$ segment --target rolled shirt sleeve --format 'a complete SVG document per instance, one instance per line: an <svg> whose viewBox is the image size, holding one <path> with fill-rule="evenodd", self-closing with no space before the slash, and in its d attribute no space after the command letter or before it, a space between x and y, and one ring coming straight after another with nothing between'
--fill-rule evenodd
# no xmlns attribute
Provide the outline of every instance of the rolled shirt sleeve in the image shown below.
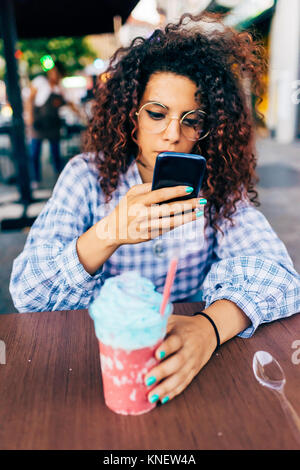
<svg viewBox="0 0 300 470"><path fill-rule="evenodd" d="M89 180L90 172L84 160L75 158L68 163L58 179L52 195L31 229L23 251L14 261L9 288L15 306L19 312L57 310L84 308L88 305L97 285L102 286L102 272L101 268L92 276L86 272L78 258L76 247L78 237L86 231L92 224L91 218L92 210L88 195L93 186Z"/></svg>
<svg viewBox="0 0 300 470"><path fill-rule="evenodd" d="M300 276L295 270L291 259L284 244L278 237L262 213L251 205L245 203L240 206L232 217L235 223L234 227L230 226L230 222L226 220L222 222L221 226L224 236L218 230L214 251L214 261L203 283L203 298L207 307L217 300L224 299L231 300L247 315L251 322L250 326L238 335L245 338L252 336L257 327L261 324L289 316L300 311Z"/></svg>

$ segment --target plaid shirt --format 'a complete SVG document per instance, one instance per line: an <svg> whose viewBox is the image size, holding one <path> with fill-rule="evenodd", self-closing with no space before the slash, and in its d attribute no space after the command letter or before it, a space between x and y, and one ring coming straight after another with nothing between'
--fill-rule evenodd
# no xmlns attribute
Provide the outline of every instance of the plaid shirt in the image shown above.
<svg viewBox="0 0 300 470"><path fill-rule="evenodd" d="M91 154L82 154L71 159L61 174L50 198L31 229L23 251L14 261L10 284L10 292L16 307L20 312L78 309L87 308L89 304L98 294L106 278L134 269L154 283L158 292L162 292L168 267L167 260L153 255L154 239L144 243L121 245L93 276L87 273L78 259L76 244L78 237L111 211L132 186L142 182L136 163L132 162L125 174L121 174L118 187L112 195L112 200L106 205L99 181L99 176ZM249 338L260 324L289 316L300 311L300 278L283 243L277 236L264 216L248 202L240 202L234 216L235 226L231 226L228 220L224 219L221 225L224 236L218 231L216 235L209 225L204 229L204 236L198 250L180 257L171 296L171 302L185 299L201 289L207 307L218 299L232 300L251 319L251 325L238 335Z"/></svg>

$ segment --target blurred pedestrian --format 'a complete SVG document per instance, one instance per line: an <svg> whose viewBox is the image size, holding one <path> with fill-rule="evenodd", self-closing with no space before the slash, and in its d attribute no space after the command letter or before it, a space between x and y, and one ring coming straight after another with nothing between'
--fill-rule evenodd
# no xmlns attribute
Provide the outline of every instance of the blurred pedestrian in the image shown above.
<svg viewBox="0 0 300 470"><path fill-rule="evenodd" d="M30 160L31 186L35 190L41 180L41 162L40 162L42 143L44 139L49 140L52 163L57 177L63 167L60 151L60 144L61 120L59 114L59 110L61 106L68 105L76 112L78 111L74 104L65 99L63 87L61 85L61 80L65 74L65 70L63 64L57 60L54 67L47 71L47 75L39 75L32 80L30 90L30 95L27 104L27 124L30 128L31 137Z"/></svg>

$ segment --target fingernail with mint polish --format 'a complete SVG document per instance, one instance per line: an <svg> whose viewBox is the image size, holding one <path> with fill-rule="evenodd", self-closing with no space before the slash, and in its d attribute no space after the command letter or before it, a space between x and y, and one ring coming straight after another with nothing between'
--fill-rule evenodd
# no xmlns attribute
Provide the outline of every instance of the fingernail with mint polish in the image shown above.
<svg viewBox="0 0 300 470"><path fill-rule="evenodd" d="M160 351L159 355L159 359L162 360L165 356L166 355L165 351Z"/></svg>
<svg viewBox="0 0 300 470"><path fill-rule="evenodd" d="M153 376L149 377L146 379L146 386L150 386L154 384L156 382L156 378Z"/></svg>
<svg viewBox="0 0 300 470"><path fill-rule="evenodd" d="M185 189L186 193L192 193L194 189L193 187L188 187Z"/></svg>
<svg viewBox="0 0 300 470"><path fill-rule="evenodd" d="M165 397L161 400L162 405L163 404L164 404L168 402L169 401L169 397L167 396Z"/></svg>
<svg viewBox="0 0 300 470"><path fill-rule="evenodd" d="M204 198L200 198L199 203L200 205L204 205L207 204L207 200Z"/></svg>
<svg viewBox="0 0 300 470"><path fill-rule="evenodd" d="M149 400L151 403L155 403L159 398L160 397L156 394L152 395L149 399Z"/></svg>
<svg viewBox="0 0 300 470"><path fill-rule="evenodd" d="M205 213L203 211L199 211L196 213L196 217L199 217L203 215Z"/></svg>

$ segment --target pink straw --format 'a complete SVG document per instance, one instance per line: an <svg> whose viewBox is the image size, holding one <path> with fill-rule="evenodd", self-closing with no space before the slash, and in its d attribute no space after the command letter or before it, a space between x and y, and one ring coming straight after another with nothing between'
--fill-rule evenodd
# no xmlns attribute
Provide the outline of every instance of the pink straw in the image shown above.
<svg viewBox="0 0 300 470"><path fill-rule="evenodd" d="M176 272L178 261L177 257L171 260L164 287L163 296L162 302L160 310L161 315L164 315L164 312L167 304L169 300L171 290L174 280Z"/></svg>

